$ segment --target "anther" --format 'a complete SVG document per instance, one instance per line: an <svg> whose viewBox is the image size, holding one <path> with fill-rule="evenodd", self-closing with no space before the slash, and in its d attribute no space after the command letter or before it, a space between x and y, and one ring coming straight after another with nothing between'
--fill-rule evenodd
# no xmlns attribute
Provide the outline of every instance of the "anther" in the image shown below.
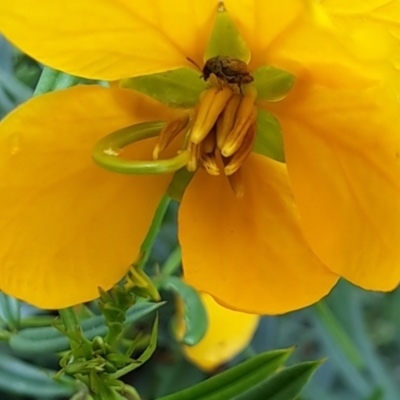
<svg viewBox="0 0 400 400"><path fill-rule="evenodd" d="M220 170L217 164L217 161L214 153L210 154L203 154L200 159L200 161L202 165L210 175L215 176L221 175L220 174Z"/></svg>
<svg viewBox="0 0 400 400"><path fill-rule="evenodd" d="M159 155L172 141L175 137L182 133L187 129L190 119L189 114L185 112L178 118L171 121L167 123L161 131L156 144L153 150L153 159L158 159Z"/></svg>
<svg viewBox="0 0 400 400"><path fill-rule="evenodd" d="M237 172L242 165L244 161L248 156L251 153L256 136L256 124L254 123L250 125L250 126L241 145L235 154L231 157L229 161L226 165L224 169L225 174L229 176Z"/></svg>
<svg viewBox="0 0 400 400"><path fill-rule="evenodd" d="M216 146L216 140L215 129L214 127L201 143L201 152L204 153L208 154L213 153Z"/></svg>
<svg viewBox="0 0 400 400"><path fill-rule="evenodd" d="M228 88L219 89L217 88L213 87L208 89L201 102L190 136L190 141L198 145L207 135L210 131L229 100L234 93Z"/></svg>
<svg viewBox="0 0 400 400"><path fill-rule="evenodd" d="M255 123L255 121L257 114L257 109L253 104L248 111L247 118L238 118L233 129L229 134L221 150L221 154L225 157L229 157L233 155L239 149L243 142L246 136L247 132L251 125Z"/></svg>
<svg viewBox="0 0 400 400"><path fill-rule="evenodd" d="M232 130L234 126L237 110L243 97L242 95L236 94L231 97L222 113L219 117L216 124L216 129L217 147L221 150L226 139L228 135Z"/></svg>
<svg viewBox="0 0 400 400"><path fill-rule="evenodd" d="M242 172L239 168L239 170L234 173L234 174L227 176L230 185L237 198L239 198L239 199L243 197L245 192L244 187L242 173Z"/></svg>
<svg viewBox="0 0 400 400"><path fill-rule="evenodd" d="M188 150L190 154L190 157L186 167L188 171L194 172L197 168L198 164L198 160L200 156L200 145L190 142L188 146Z"/></svg>

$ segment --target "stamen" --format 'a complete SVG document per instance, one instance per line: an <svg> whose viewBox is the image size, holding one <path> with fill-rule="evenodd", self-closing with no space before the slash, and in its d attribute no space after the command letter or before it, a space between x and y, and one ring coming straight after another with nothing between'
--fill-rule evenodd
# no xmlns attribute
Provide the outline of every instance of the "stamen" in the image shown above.
<svg viewBox="0 0 400 400"><path fill-rule="evenodd" d="M244 187L242 173L242 172L239 168L239 170L234 173L234 174L227 176L228 180L233 191L238 199L242 198L243 197L245 192Z"/></svg>
<svg viewBox="0 0 400 400"><path fill-rule="evenodd" d="M190 137L190 141L198 145L207 135L213 127L217 119L225 107L227 103L233 94L233 92L228 88L219 89L214 87L208 89L202 100L194 123Z"/></svg>
<svg viewBox="0 0 400 400"><path fill-rule="evenodd" d="M233 129L228 136L221 150L221 154L225 157L229 157L233 155L240 148L248 130L253 123L254 125L257 114L257 108L252 104L250 111L247 115L247 118L237 118L235 125ZM240 110L239 106L238 115Z"/></svg>
<svg viewBox="0 0 400 400"><path fill-rule="evenodd" d="M213 128L209 134L206 137L201 144L202 148L202 153L206 153L208 154L213 153L216 145L216 139L215 128Z"/></svg>
<svg viewBox="0 0 400 400"><path fill-rule="evenodd" d="M192 172L196 171L198 164L198 160L200 156L200 145L190 142L188 146L188 150L190 155L189 160L186 166L187 170Z"/></svg>
<svg viewBox="0 0 400 400"><path fill-rule="evenodd" d="M235 93L230 99L221 115L219 117L216 124L216 128L217 146L221 150L229 133L231 132L234 126L236 114L240 103L243 97L243 96Z"/></svg>
<svg viewBox="0 0 400 400"><path fill-rule="evenodd" d="M224 168L225 174L229 176L237 172L242 165L247 156L251 153L256 136L256 125L254 122L249 128L246 133L245 137L240 147L236 153L231 157L228 163Z"/></svg>
<svg viewBox="0 0 400 400"><path fill-rule="evenodd" d="M220 170L217 164L215 153L211 153L213 154L204 154L202 155L200 160L202 165L210 175L215 176L221 175L220 174Z"/></svg>
<svg viewBox="0 0 400 400"><path fill-rule="evenodd" d="M158 159L160 153L167 148L167 147L177 135L184 132L187 128L190 120L190 117L188 113L184 112L180 117L171 121L166 124L159 134L157 142L153 150L153 159Z"/></svg>

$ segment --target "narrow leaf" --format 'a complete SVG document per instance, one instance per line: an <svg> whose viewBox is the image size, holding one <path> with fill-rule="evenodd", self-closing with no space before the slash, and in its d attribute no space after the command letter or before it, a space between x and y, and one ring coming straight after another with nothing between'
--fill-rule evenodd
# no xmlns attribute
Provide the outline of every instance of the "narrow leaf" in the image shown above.
<svg viewBox="0 0 400 400"><path fill-rule="evenodd" d="M289 367L282 370L270 378L238 396L234 397L234 400L294 400L300 393L303 388L320 365L322 361L317 361L315 362L306 362Z"/></svg>
<svg viewBox="0 0 400 400"><path fill-rule="evenodd" d="M71 396L77 389L73 381L69 381L64 379L62 383L51 378L56 372L33 366L10 355L2 353L0 359L0 391L6 391L16 395L33 397L38 398L44 398L49 397L53 398L57 397Z"/></svg>
<svg viewBox="0 0 400 400"><path fill-rule="evenodd" d="M39 328L30 328L22 330L12 336L9 343L11 348L18 353L23 353L31 355L47 353L53 353L68 350L70 345L67 337L53 327L41 327ZM108 330L104 316L97 316L84 320L81 324L83 334L89 341L98 335L103 337L107 334ZM154 311L165 303L144 303L136 304L127 311L124 326L128 325L136 321Z"/></svg>
<svg viewBox="0 0 400 400"><path fill-rule="evenodd" d="M288 349L284 350L277 350L264 353L258 355L230 369L210 378L205 381L176 393L157 399L158 400L227 400L251 388L264 380L280 367L290 355L293 349Z"/></svg>

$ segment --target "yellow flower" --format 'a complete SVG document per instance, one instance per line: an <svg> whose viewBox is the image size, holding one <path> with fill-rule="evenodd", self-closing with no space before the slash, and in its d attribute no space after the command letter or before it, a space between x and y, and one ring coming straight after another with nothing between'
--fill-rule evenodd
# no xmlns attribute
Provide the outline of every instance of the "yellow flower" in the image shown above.
<svg viewBox="0 0 400 400"><path fill-rule="evenodd" d="M206 371L211 371L223 364L229 361L243 350L250 342L258 326L259 318L257 315L234 311L221 306L209 295L201 292L200 296L206 310L208 319L208 326L206 334L200 342L193 346L183 346L183 351L185 355L193 364ZM176 332L178 337L182 337L186 328L185 327L182 314L182 306L178 307L178 318Z"/></svg>
<svg viewBox="0 0 400 400"><path fill-rule="evenodd" d="M274 114L282 128L286 165L254 152L240 164L243 198L237 198L224 174L212 177L203 169L198 170L183 195L179 213L179 232L186 281L231 308L257 313L281 313L309 305L327 294L340 276L367 289L390 290L398 284L400 276L400 178L400 74L399 73L400 1L356 0L349 5L346 0L225 0L226 8L251 50L250 71L269 64L297 76L294 87L285 99L276 103L257 101L257 105ZM34 98L10 114L0 125L0 164L1 290L41 307L58 308L96 298L98 286L108 289L125 274L129 262L135 258L159 199L167 187L171 176L122 176L102 171L90 161L91 146L100 138L116 130L145 121L178 119L180 114L132 90L89 86L68 89ZM67 1L44 0L34 5L26 0L0 5L0 29L11 41L38 60L57 69L88 78L114 80L192 66L188 58L201 65L217 9L215 0L149 0L138 5L126 0L115 2L103 0ZM150 159L156 142L148 139L131 147L129 155L135 159Z"/></svg>

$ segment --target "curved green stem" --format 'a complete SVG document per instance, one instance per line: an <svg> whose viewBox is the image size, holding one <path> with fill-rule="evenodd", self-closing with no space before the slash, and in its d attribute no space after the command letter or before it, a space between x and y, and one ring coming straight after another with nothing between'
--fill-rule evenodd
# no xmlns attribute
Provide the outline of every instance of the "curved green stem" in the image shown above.
<svg viewBox="0 0 400 400"><path fill-rule="evenodd" d="M141 161L122 159L119 155L122 149L127 146L141 140L157 136L160 132L165 123L163 122L147 122L121 129L99 140L95 145L92 151L92 158L99 166L110 171L125 174L156 174L171 173L180 169L186 165L189 159L189 152L185 150L181 152L175 157L163 160L151 160Z"/></svg>

